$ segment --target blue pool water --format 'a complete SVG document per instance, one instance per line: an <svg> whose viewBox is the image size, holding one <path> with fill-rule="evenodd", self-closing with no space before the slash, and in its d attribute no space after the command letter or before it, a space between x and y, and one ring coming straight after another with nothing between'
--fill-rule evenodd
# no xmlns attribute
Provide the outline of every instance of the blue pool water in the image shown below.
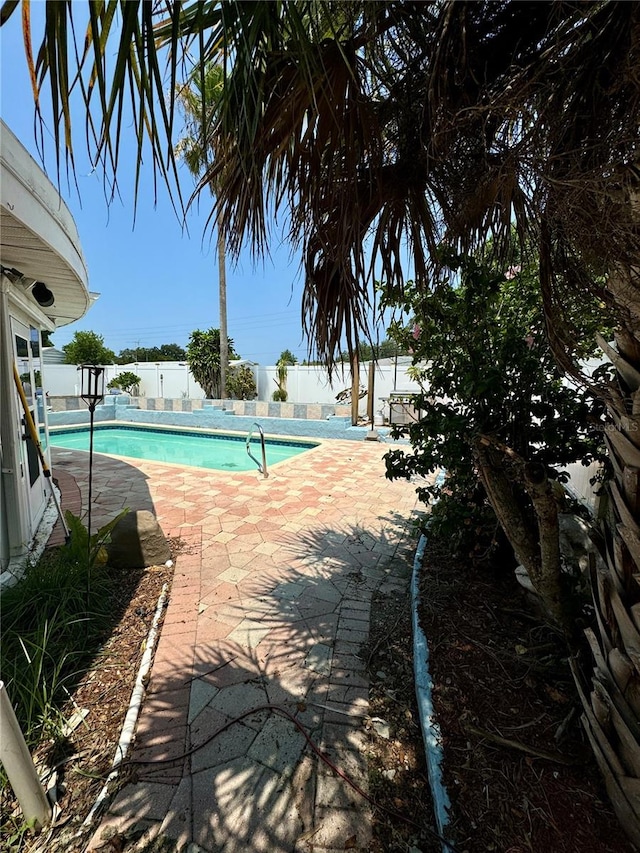
<svg viewBox="0 0 640 853"><path fill-rule="evenodd" d="M246 437L171 430L156 430L133 427L111 426L96 426L94 430L94 452L107 454L218 470L257 471L256 463L248 457L245 445ZM318 444L309 442L291 442L272 439L266 439L266 455L268 467L304 452ZM85 427L50 431L50 441L52 446L89 451L89 430ZM259 436L256 432L251 443L253 456L262 461Z"/></svg>

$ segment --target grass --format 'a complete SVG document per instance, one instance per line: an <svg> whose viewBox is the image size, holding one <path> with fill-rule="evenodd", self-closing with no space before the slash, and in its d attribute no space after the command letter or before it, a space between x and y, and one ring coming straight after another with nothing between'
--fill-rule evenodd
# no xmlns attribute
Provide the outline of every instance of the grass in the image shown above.
<svg viewBox="0 0 640 853"><path fill-rule="evenodd" d="M67 511L66 520L71 533L70 542L63 547L46 551L40 559L30 564L22 578L12 587L5 589L0 596L2 627L0 647L0 673L30 752L34 752L44 740L60 745L65 738L63 709L77 684L110 634L119 616L117 602L121 580L106 567L106 543L113 527L128 510L124 511L90 538L80 519ZM3 806L0 833L8 850L17 853L27 847L34 828L16 812L11 813L12 794L4 768L0 767L0 797Z"/></svg>
<svg viewBox="0 0 640 853"><path fill-rule="evenodd" d="M61 738L63 725L61 710L75 684L108 634L112 623L112 601L115 583L104 564L104 544L119 517L88 540L86 529L77 518L68 513L67 520L72 533L70 545L44 553L38 561L30 565L19 582L3 592L0 598L2 617L2 641L0 645L0 672L28 746L32 750L45 738Z"/></svg>

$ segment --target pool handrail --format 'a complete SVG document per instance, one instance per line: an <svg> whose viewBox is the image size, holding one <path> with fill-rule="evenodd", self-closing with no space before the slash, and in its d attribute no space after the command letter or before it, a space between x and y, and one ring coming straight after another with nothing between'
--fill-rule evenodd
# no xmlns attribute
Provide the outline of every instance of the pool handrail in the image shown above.
<svg viewBox="0 0 640 853"><path fill-rule="evenodd" d="M264 432L261 426L258 422L254 422L254 426L258 428L260 434L262 455L262 465L251 452L250 443L253 436L253 428L249 433L246 440L246 450L248 455L256 464L260 473L264 476L265 479L269 477L267 467L266 452Z"/></svg>

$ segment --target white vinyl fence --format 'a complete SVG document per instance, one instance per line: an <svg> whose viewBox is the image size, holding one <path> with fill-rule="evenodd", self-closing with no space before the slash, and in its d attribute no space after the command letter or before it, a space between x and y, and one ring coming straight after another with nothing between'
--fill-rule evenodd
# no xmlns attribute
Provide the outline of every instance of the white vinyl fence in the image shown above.
<svg viewBox="0 0 640 853"><path fill-rule="evenodd" d="M105 385L121 372L130 371L141 377L140 396L151 398L179 399L184 398L200 400L205 397L204 391L193 378L186 363L174 362L163 362L105 366ZM351 391L351 373L348 366L335 372L330 383L326 369L316 366L289 366L286 384L289 403L313 405L336 404L336 396L343 390ZM374 391L374 414L383 413L386 422L389 418L388 396L393 393L416 393L420 388L406 373L412 359L405 357L381 361L376 367ZM43 368L43 388L53 397L79 396L80 376L74 365L44 363ZM596 472L596 466L585 467L577 464L569 466L571 489L577 498L594 509L598 503L594 488L589 482ZM276 387L276 366L250 365L255 375L258 392L257 401L269 402ZM368 387L368 373L370 365L366 363L360 367L360 388L365 391ZM365 416L367 409L367 399L365 395L360 401L359 412Z"/></svg>
<svg viewBox="0 0 640 853"><path fill-rule="evenodd" d="M173 399L187 398L200 399L205 397L204 390L194 379L186 363L176 362L161 362L157 363L136 363L124 365L109 365L105 367L105 386L121 372L130 371L141 377L140 396ZM293 365L289 367L286 383L288 401L292 403L327 404L336 403L336 395L345 390L350 393L352 381L350 367L338 368L330 381L326 370L318 366ZM397 360L392 359L379 362L375 371L374 397L375 401L374 410L378 411L385 406L384 400L393 392L416 393L420 387L406 374L412 359L405 357ZM44 363L43 368L43 387L52 396L78 396L80 388L80 375L75 365ZM255 375L258 394L256 400L269 402L277 386L276 380L277 372L276 367L249 364ZM360 386L363 391L368 388L369 363L364 363L360 369ZM366 412L366 396L360 402L361 413Z"/></svg>

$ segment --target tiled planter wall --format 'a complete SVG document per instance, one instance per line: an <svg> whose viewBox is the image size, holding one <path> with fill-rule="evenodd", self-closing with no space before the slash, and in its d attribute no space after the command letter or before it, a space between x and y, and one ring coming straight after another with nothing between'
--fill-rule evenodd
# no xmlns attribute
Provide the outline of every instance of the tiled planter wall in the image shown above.
<svg viewBox="0 0 640 853"><path fill-rule="evenodd" d="M239 416L323 420L333 416L350 417L351 411L350 406L342 406L334 404L308 404L226 400L224 406L225 414L234 414ZM184 398L132 397L125 395L106 396L104 404L96 409L96 418L100 410L107 409L113 414L116 409L120 411L122 407L133 407L141 410L156 411L189 412L205 411L213 409L222 410L222 401ZM67 412L87 409L86 405L80 397L70 396L48 396L47 402L52 412Z"/></svg>
<svg viewBox="0 0 640 853"><path fill-rule="evenodd" d="M246 434L255 429L255 424L258 419L267 434L315 438L337 438L355 440L362 440L367 431L366 427L351 427L350 416L335 415L336 406L300 406L288 403L289 408L299 412L303 410L307 417L285 417L280 414L283 404L234 401L234 407L223 410L220 405L211 405L211 401L170 400L165 398L141 398L142 406L128 405L130 399L123 395L109 398L95 410L95 422L116 421L124 423L199 428L237 432ZM48 418L50 427L89 424L89 414L86 406L77 407L77 398L70 398L69 408L49 412ZM324 415L322 419L308 417L319 413ZM191 403L196 404L189 408L186 404Z"/></svg>

